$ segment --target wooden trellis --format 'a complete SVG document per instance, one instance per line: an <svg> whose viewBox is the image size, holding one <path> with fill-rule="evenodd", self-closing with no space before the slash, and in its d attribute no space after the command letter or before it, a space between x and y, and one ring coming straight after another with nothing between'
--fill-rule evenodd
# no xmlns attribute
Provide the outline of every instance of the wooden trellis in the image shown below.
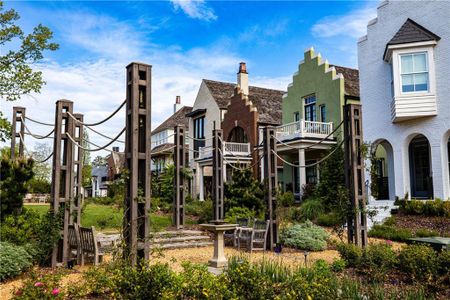
<svg viewBox="0 0 450 300"><path fill-rule="evenodd" d="M15 158L16 152L15 154L16 142L18 138L19 140L19 157L23 157L24 155L24 137L25 139L24 130L24 124L26 109L23 107L13 107L12 126L11 147L10 152L11 150L11 159L14 160ZM20 128L18 128L18 123L20 126Z"/></svg>
<svg viewBox="0 0 450 300"><path fill-rule="evenodd" d="M184 176L185 160L186 155L185 150L185 131L184 126L180 125L176 125L174 129L175 134L174 138L175 142L174 154L173 157L175 169L174 176L174 192L173 215L173 225L178 229L183 229L185 222L185 189L184 184L185 180Z"/></svg>
<svg viewBox="0 0 450 300"><path fill-rule="evenodd" d="M267 239L267 245L268 249L273 250L275 244L278 243L278 227L276 215L276 204L277 182L277 158L275 154L277 150L277 146L275 138L276 130L274 127L265 127L263 130L263 158L264 174L265 192L266 214L266 220L269 220L269 231Z"/></svg>
<svg viewBox="0 0 450 300"><path fill-rule="evenodd" d="M126 119L125 158L125 167L128 169L129 177L126 184L124 222L124 229L123 231L126 247L124 254L134 266L139 258L149 259L150 245L148 238L149 232L149 218L151 190L151 168L150 170L151 155L151 66L143 63L132 63L127 66Z"/></svg>
<svg viewBox="0 0 450 300"><path fill-rule="evenodd" d="M364 248L367 244L367 223L364 181L364 159L361 148L363 144L362 117L361 105L355 104L348 104L344 106L344 134L345 156L345 180L349 193L352 207L352 211L348 218L347 224L348 228L348 241Z"/></svg>
<svg viewBox="0 0 450 300"><path fill-rule="evenodd" d="M73 182L73 202L71 215L74 216L71 220L71 223L77 223L79 226L81 223L81 209L83 201L83 189L82 182L83 184L82 172L83 164L84 150L79 147L75 147L74 152L74 157ZM74 114L75 119L80 122L75 122L75 127L74 131L75 135L73 137L77 144L83 145L83 134L84 126L82 125L83 121L83 114L76 113L78 114Z"/></svg>
<svg viewBox="0 0 450 300"><path fill-rule="evenodd" d="M53 159L51 196L52 206L55 214L62 212L64 216L64 221L62 231L62 236L60 242L54 247L52 257L52 267L56 267L58 263L66 264L68 257L68 226L71 221L71 202L73 195L73 186L72 173L74 168L73 159L74 145L67 135L67 133L74 137L74 123L68 113L73 113L73 102L68 100L58 100L56 103L54 136Z"/></svg>
<svg viewBox="0 0 450 300"><path fill-rule="evenodd" d="M213 185L212 193L213 199L213 221L222 221L224 217L224 189L223 166L223 155L222 151L223 147L222 145L223 131L220 129L214 129L213 132L212 165L213 163L213 179L212 177Z"/></svg>

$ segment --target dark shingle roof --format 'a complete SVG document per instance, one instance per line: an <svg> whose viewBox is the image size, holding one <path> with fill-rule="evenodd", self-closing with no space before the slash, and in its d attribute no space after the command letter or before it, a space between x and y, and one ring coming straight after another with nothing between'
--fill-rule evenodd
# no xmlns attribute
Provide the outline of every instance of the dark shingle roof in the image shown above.
<svg viewBox="0 0 450 300"><path fill-rule="evenodd" d="M436 41L440 40L440 37L430 31L412 20L408 18L402 26L388 43L387 45L392 45L419 42L436 40Z"/></svg>
<svg viewBox="0 0 450 300"><path fill-rule="evenodd" d="M153 130L151 134L160 132L167 129L172 129L177 125L183 125L187 128L189 125L188 119L185 115L191 112L192 111L192 107L186 106L184 106L167 119L154 130Z"/></svg>
<svg viewBox="0 0 450 300"><path fill-rule="evenodd" d="M397 32L394 36L387 44L383 56L385 60L388 53L388 46L391 45L405 44L418 42L433 41L439 41L440 37L414 21L408 18L406 21Z"/></svg>
<svg viewBox="0 0 450 300"><path fill-rule="evenodd" d="M359 85L359 70L346 67L338 66L334 65L330 65L331 68L332 66L336 69L336 73L341 73L344 77L344 83L345 95L351 96L358 97L360 96Z"/></svg>
<svg viewBox="0 0 450 300"><path fill-rule="evenodd" d="M273 124L281 124L282 102L282 97L285 92L283 91L250 86L249 87L249 99L258 110L259 120L260 123ZM204 81L220 109L226 109L229 103L230 99L233 95L236 84L216 81L204 79Z"/></svg>

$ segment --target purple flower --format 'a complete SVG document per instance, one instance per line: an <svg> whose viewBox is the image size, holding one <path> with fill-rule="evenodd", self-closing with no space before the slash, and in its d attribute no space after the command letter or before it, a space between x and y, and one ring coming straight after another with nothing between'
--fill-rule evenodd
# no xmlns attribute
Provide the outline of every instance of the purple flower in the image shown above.
<svg viewBox="0 0 450 300"><path fill-rule="evenodd" d="M52 290L52 294L55 296L57 296L60 292L61 291L57 288L55 288Z"/></svg>
<svg viewBox="0 0 450 300"><path fill-rule="evenodd" d="M40 287L44 285L42 282L37 282L33 285L36 287Z"/></svg>

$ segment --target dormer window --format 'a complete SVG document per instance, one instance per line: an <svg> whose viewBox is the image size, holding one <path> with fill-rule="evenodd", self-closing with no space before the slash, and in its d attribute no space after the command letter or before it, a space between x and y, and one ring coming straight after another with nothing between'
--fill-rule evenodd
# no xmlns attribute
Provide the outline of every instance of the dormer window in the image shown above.
<svg viewBox="0 0 450 300"><path fill-rule="evenodd" d="M402 54L400 56L400 71L401 87L402 93L419 92L428 91L429 87L429 78L428 61L427 52L418 52L420 53Z"/></svg>
<svg viewBox="0 0 450 300"><path fill-rule="evenodd" d="M383 57L385 61L391 65L392 82L391 80L392 100L390 110L393 122L399 122L412 119L433 116L437 115L436 94L434 55L434 49L440 39L437 35L410 19L408 19L394 36L387 44Z"/></svg>

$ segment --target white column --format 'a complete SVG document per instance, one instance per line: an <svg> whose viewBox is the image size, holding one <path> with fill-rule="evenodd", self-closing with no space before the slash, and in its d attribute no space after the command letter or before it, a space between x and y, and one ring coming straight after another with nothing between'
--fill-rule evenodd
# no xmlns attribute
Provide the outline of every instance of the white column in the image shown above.
<svg viewBox="0 0 450 300"><path fill-rule="evenodd" d="M302 188L306 183L306 168L302 167L299 168L299 181L300 187L299 187L300 195L302 198L301 192L302 194ZM305 151L304 149L300 149L298 150L299 160L299 165L301 166L305 166Z"/></svg>
<svg viewBox="0 0 450 300"><path fill-rule="evenodd" d="M227 170L226 172L227 167L227 163L223 162L223 181L224 183L227 182Z"/></svg>
<svg viewBox="0 0 450 300"><path fill-rule="evenodd" d="M445 200L444 195L444 186L447 182L443 182L448 178L443 174L444 168L442 158L443 158L441 146L437 141L430 145L431 151L430 150L431 166L431 174L433 182L433 192L434 198L439 198Z"/></svg>
<svg viewBox="0 0 450 300"><path fill-rule="evenodd" d="M204 168L203 166L199 166L200 173L199 176L199 184L200 182L199 189L199 199L200 201L204 201Z"/></svg>

